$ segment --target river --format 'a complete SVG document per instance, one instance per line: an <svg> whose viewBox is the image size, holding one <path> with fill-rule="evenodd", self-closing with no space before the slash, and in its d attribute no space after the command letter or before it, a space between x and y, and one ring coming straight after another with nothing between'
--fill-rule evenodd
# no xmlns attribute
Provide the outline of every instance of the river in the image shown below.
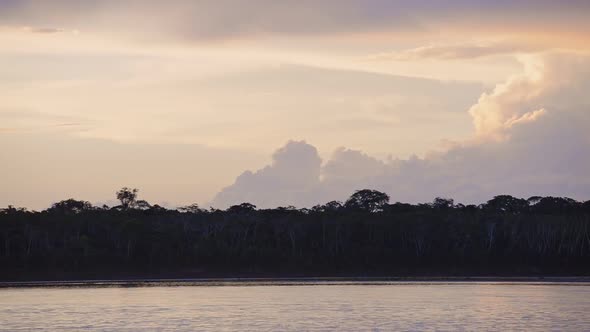
<svg viewBox="0 0 590 332"><path fill-rule="evenodd" d="M161 284L139 287L120 285L105 287L58 287L0 288L0 331L26 331L37 330L60 331L292 331L369 331L432 330L505 331L509 330L540 331L554 330L567 331L590 331L590 283L486 282L290 282L238 283L169 284Z"/></svg>

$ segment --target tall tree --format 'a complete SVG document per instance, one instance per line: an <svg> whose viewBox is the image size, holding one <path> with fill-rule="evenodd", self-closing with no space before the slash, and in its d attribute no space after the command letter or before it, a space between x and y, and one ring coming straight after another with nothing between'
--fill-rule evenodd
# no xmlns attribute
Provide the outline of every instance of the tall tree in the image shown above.
<svg viewBox="0 0 590 332"><path fill-rule="evenodd" d="M387 194L375 190L363 189L355 192L345 203L345 207L355 209L357 209L369 212L375 212L382 211L384 207L388 204L390 198Z"/></svg>
<svg viewBox="0 0 590 332"><path fill-rule="evenodd" d="M137 199L138 189L134 188L135 189L131 189L127 187L123 187L123 188L118 191L117 191L116 195L117 199L121 202L121 206L125 209L134 208L137 202Z"/></svg>

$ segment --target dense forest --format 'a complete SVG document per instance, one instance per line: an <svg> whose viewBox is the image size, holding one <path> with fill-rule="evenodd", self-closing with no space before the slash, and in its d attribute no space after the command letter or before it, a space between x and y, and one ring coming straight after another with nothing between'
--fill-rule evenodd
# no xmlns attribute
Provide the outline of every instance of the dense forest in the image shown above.
<svg viewBox="0 0 590 332"><path fill-rule="evenodd" d="M10 206L0 210L0 280L22 280L71 278L257 276L401 276L426 275L590 275L590 201L582 202L560 197L534 197L523 199L505 195L497 196L482 205L455 204L452 199L438 198L427 204L390 203L387 194L372 190L358 190L345 202L334 201L308 209L286 207L259 209L248 203L232 206L225 210L212 209L206 210L194 205L176 209L168 209L139 200L137 189L122 188L116 195L121 204L114 207L92 205L88 202L70 199L59 202L44 211L38 212Z"/></svg>

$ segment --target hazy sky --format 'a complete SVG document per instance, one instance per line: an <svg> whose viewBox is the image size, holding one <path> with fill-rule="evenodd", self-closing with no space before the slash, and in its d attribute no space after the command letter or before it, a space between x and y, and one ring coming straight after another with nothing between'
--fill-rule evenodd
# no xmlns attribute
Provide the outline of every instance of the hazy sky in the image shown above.
<svg viewBox="0 0 590 332"><path fill-rule="evenodd" d="M195 202L220 207L248 200L260 206L293 205L305 206L348 197L353 190L368 187L387 191L394 201L427 201L441 195L475 203L502 193L518 195L559 195L590 200L590 24L590 1L499 0L495 1L401 1L394 0L278 1L0 0L0 207L10 204L42 210L55 201L71 197L111 204L116 190L122 186L139 187L141 197L151 202L176 206Z"/></svg>

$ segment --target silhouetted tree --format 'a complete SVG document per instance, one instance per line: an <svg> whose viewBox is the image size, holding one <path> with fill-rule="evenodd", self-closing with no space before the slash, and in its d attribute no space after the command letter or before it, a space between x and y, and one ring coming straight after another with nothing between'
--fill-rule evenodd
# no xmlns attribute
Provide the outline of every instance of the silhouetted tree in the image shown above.
<svg viewBox="0 0 590 332"><path fill-rule="evenodd" d="M561 214L573 209L577 208L580 204L574 200L570 198L564 197L554 197L548 196L540 199L533 207L534 211L550 214Z"/></svg>
<svg viewBox="0 0 590 332"><path fill-rule="evenodd" d="M148 202L144 200L137 200L134 205L135 208L142 210L147 210L152 208L151 204Z"/></svg>
<svg viewBox="0 0 590 332"><path fill-rule="evenodd" d="M532 206L538 203L543 197L539 196L532 196L527 199L527 201L529 206Z"/></svg>
<svg viewBox="0 0 590 332"><path fill-rule="evenodd" d="M25 213L29 211L25 208L20 207L18 208L17 208L12 205L8 205L7 208L0 209L0 213L8 215L11 215L19 213Z"/></svg>
<svg viewBox="0 0 590 332"><path fill-rule="evenodd" d="M230 207L229 207L227 211L231 213L242 214L246 214L256 210L256 206L250 203L242 203L238 205L234 205Z"/></svg>
<svg viewBox="0 0 590 332"><path fill-rule="evenodd" d="M127 187L123 187L123 188L119 190L116 194L117 199L121 202L121 205L123 209L135 208L138 190L139 189L131 189Z"/></svg>
<svg viewBox="0 0 590 332"><path fill-rule="evenodd" d="M91 203L84 201L72 199L68 199L53 204L51 208L47 211L51 212L63 214L76 214L82 212L91 210L93 208Z"/></svg>
<svg viewBox="0 0 590 332"><path fill-rule="evenodd" d="M355 209L371 212L376 212L381 211L383 207L387 205L389 201L389 197L387 194L374 190L365 189L356 191L345 203L345 207Z"/></svg>
<svg viewBox="0 0 590 332"><path fill-rule="evenodd" d="M434 208L441 209L445 209L452 208L454 205L454 200L452 199L446 198L436 197L433 202L432 205Z"/></svg>
<svg viewBox="0 0 590 332"><path fill-rule="evenodd" d="M311 210L314 212L336 212L342 209L344 207L343 206L342 202L338 201L331 201L323 205L318 205L314 206Z"/></svg>
<svg viewBox="0 0 590 332"><path fill-rule="evenodd" d="M37 212L11 206L0 209L0 279L45 278L52 270L63 276L86 273L93 277L113 277L121 271L147 276L152 272L169 271L177 277L193 271L236 273L243 271L250 273L281 274L289 271L295 274L332 275L342 274L383 275L415 273L438 274L502 274L528 274L549 273L590 275L590 201L583 203L564 197L542 197L526 200L502 194L479 206L456 204L449 198L438 198L428 204L388 203L389 197L379 191L363 190L355 192L345 204L334 201L308 209L299 209L290 206L271 209L258 209L250 203L237 204L225 210L214 209L202 210L195 204L176 210L150 204L137 199L137 190L124 188L117 193L123 205L113 209L92 207L89 202L70 199L56 203L46 210Z"/></svg>
<svg viewBox="0 0 590 332"><path fill-rule="evenodd" d="M195 214L198 213L206 212L206 210L199 208L201 207L197 204L196 203L189 205L178 208L178 210L182 212Z"/></svg>
<svg viewBox="0 0 590 332"><path fill-rule="evenodd" d="M528 204L527 200L526 200L508 195L500 195L496 196L485 204L485 208L499 212L510 213L519 213L524 212L528 208Z"/></svg>

